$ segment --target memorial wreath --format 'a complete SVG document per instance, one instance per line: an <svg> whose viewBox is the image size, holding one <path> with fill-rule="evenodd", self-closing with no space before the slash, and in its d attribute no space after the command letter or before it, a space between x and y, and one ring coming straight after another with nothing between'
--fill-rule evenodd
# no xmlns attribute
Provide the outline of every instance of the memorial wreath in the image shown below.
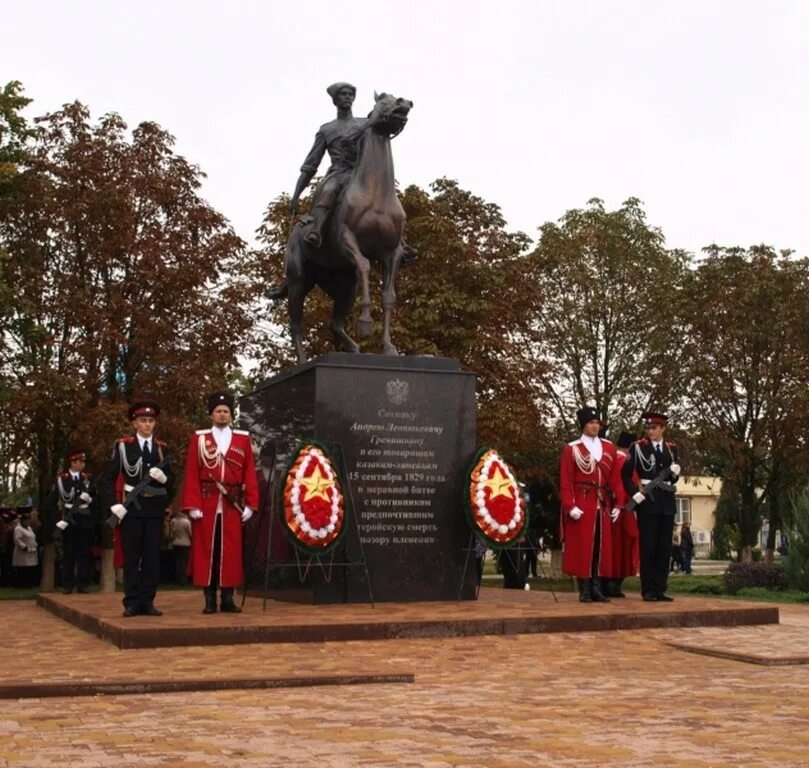
<svg viewBox="0 0 809 768"><path fill-rule="evenodd" d="M345 510L344 497L338 471L333 464L324 446L310 441L298 447L288 463L280 486L282 494L282 526L295 546L312 554L323 554L334 547L343 533L345 526Z"/></svg>
<svg viewBox="0 0 809 768"><path fill-rule="evenodd" d="M476 454L469 476L469 481L464 494L465 507L468 519L474 533L479 534L492 548L506 548L517 542L524 533L527 523L526 504L516 479L510 467L494 449L484 447Z"/></svg>

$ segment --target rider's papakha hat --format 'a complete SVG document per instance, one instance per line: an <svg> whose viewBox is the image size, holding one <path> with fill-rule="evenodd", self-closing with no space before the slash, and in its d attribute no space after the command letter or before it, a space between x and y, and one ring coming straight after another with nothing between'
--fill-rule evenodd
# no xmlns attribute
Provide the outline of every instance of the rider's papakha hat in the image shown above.
<svg viewBox="0 0 809 768"><path fill-rule="evenodd" d="M355 86L347 82L336 82L328 87L327 90L328 95L333 98L336 96L341 89L346 88L351 89L355 96L357 91Z"/></svg>
<svg viewBox="0 0 809 768"><path fill-rule="evenodd" d="M593 407L587 406L577 411L577 419L580 426L583 427L589 422L594 420L601 421L600 413Z"/></svg>

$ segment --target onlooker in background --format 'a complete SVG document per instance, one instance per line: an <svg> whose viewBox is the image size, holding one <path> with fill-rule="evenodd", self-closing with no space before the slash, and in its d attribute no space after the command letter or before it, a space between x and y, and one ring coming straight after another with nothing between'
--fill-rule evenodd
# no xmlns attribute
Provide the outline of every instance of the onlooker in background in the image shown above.
<svg viewBox="0 0 809 768"><path fill-rule="evenodd" d="M13 533L15 514L10 508L4 507L0 507L0 586L11 586L12 570L11 564L14 546L13 539Z"/></svg>
<svg viewBox="0 0 809 768"><path fill-rule="evenodd" d="M171 543L174 557L175 575L176 584L184 585L188 584L188 563L191 544L192 528L190 520L183 511L176 511L172 516L170 521Z"/></svg>
<svg viewBox="0 0 809 768"><path fill-rule="evenodd" d="M694 549L694 542L692 534L690 530L690 524L687 522L683 522L680 536L680 544L682 563L682 571L687 574L692 574L692 560Z"/></svg>
<svg viewBox="0 0 809 768"><path fill-rule="evenodd" d="M674 534L671 547L671 554L670 571L673 572L677 570L682 570L683 565L682 556L682 552L679 537L675 534Z"/></svg>
<svg viewBox="0 0 809 768"><path fill-rule="evenodd" d="M519 541L518 546L510 549L500 549L497 553L499 568L503 576L504 581L503 585L505 589L518 589L523 590L531 588L527 585L527 573L526 546L524 538Z"/></svg>
<svg viewBox="0 0 809 768"><path fill-rule="evenodd" d="M35 533L31 526L31 516L30 511L23 511L20 515L19 521L13 532L14 548L12 562L14 574L14 587L30 587L36 585L38 558L38 547Z"/></svg>
<svg viewBox="0 0 809 768"><path fill-rule="evenodd" d="M526 574L529 574L535 578L538 576L537 570L538 566L539 546L538 540L534 532L530 531L526 534L525 542L526 550Z"/></svg>

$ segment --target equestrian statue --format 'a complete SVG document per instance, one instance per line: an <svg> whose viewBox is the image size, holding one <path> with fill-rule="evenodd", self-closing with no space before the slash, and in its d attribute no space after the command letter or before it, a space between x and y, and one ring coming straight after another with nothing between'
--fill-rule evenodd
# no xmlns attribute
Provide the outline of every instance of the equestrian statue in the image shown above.
<svg viewBox="0 0 809 768"><path fill-rule="evenodd" d="M332 165L313 194L310 214L299 220L293 228L286 247L284 285L267 292L273 298L287 297L291 336L300 363L306 360L302 339L302 322L305 297L317 284L334 300L330 325L339 350L359 353L359 345L348 334L345 327L359 288L361 309L356 332L361 339L369 336L372 329L369 280L371 263L376 261L381 271L383 319L382 352L389 355L399 354L390 337L390 321L396 299L395 280L399 265L413 253L403 238L405 213L396 194L391 142L405 127L413 102L384 93L375 95L375 106L367 118L355 118L351 110L357 89L348 83L336 83L326 89L338 110L336 119L323 125L317 133L314 144L304 163L290 203L290 211L297 215L300 196L315 175L324 155L328 152Z"/></svg>

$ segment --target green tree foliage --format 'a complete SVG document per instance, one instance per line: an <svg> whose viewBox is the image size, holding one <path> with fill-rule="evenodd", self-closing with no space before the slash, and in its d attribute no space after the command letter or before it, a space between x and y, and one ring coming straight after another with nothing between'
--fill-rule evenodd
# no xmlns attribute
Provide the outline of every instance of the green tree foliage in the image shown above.
<svg viewBox="0 0 809 768"><path fill-rule="evenodd" d="M607 211L599 198L589 201L587 208L570 210L556 223L545 223L534 255L538 297L533 319L539 341L536 347L538 369L545 372L541 380L541 392L553 404L557 418L573 432L575 411L584 404L596 404L606 425L635 425L642 410L650 405L665 406L670 402L677 364L670 352L680 343L675 308L688 260L685 252L665 249L663 233L648 224L640 201L631 197L616 211Z"/></svg>
<svg viewBox="0 0 809 768"><path fill-rule="evenodd" d="M508 232L499 207L461 188L455 181L440 178L426 191L412 185L400 196L407 215L407 239L419 252L417 263L401 270L397 286L398 299L392 332L393 340L404 354L458 357L463 367L478 375L478 441L494 443L510 457L527 455L539 440L538 428L542 421L536 365L530 350L539 335L531 318L536 306L536 261L528 252L529 240L525 234ZM287 197L281 197L269 204L259 236L264 247L258 257L268 283L281 281L283 254L292 221L286 209ZM312 357L333 349L327 323L331 304L317 288L306 301L306 346ZM294 355L288 344L255 350L262 363L259 376L293 363ZM261 322L273 334L286 326L285 302L271 306ZM373 296L376 325L373 336L364 344L364 351L378 351L381 327L380 286L378 279ZM357 315L355 310L349 325L350 333Z"/></svg>
<svg viewBox="0 0 809 768"><path fill-rule="evenodd" d="M748 249L711 247L693 272L688 275L680 305L684 331L681 339L680 374L685 400L704 451L714 457L718 469L739 496L729 521L738 529L744 558L749 560L765 509L769 510L771 530L779 526L777 516L789 494L806 481L807 463L806 429L809 404L806 383L809 378L809 305L805 299L809 290L809 260L793 258L788 252L778 253L765 245Z"/></svg>
<svg viewBox="0 0 809 768"><path fill-rule="evenodd" d="M24 94L20 82L12 81L0 89L0 202L13 199L19 190L22 170L28 158L29 144L35 131L21 113L31 101ZM18 457L15 453L12 434L16 426L9 418L9 407L12 397L12 386L9 371L0 366L0 417L4 417L4 427L0 434L0 499L19 501L25 498L26 493L18 484ZM0 359L7 352L9 340L4 331L12 314L13 294L2 266L8 260L8 254L0 240Z"/></svg>
<svg viewBox="0 0 809 768"><path fill-rule="evenodd" d="M800 492L795 493L783 513L783 524L788 543L788 547L784 565L788 580L791 588L809 592L809 487L804 487Z"/></svg>
<svg viewBox="0 0 809 768"><path fill-rule="evenodd" d="M238 269L247 253L225 218L200 198L199 189L203 175L199 169L172 151L173 138L155 123L143 122L130 135L121 117L110 113L94 124L86 107L74 102L40 120L14 195L0 199L0 246L6 251L0 270L0 282L10 294L0 369L7 383L3 430L14 437L13 452L36 468L40 499L49 485L68 443L85 444L95 468L101 467L114 437L126 428L126 402L139 395L150 394L162 401L166 415L159 429L174 447L183 446L206 389L222 385L237 367L237 355L252 324L248 309L251 288Z"/></svg>
<svg viewBox="0 0 809 768"><path fill-rule="evenodd" d="M25 164L28 154L28 144L34 132L22 112L32 100L23 95L22 85L17 81L11 81L0 90L0 196L11 194L10 184L19 172L20 166Z"/></svg>

